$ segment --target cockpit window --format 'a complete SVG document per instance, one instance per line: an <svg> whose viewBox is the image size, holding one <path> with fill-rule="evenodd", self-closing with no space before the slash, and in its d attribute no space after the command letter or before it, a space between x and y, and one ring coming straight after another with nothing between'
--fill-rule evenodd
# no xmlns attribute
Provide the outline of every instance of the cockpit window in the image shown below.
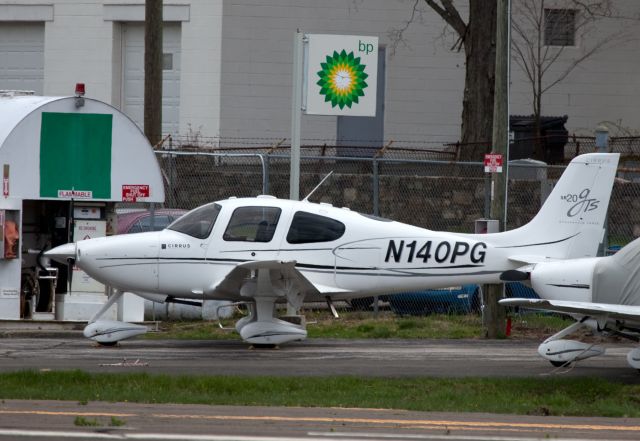
<svg viewBox="0 0 640 441"><path fill-rule="evenodd" d="M287 242L293 244L297 244L334 241L341 237L344 233L346 227L343 223L331 218L306 212L299 211L295 213L287 237Z"/></svg>
<svg viewBox="0 0 640 441"><path fill-rule="evenodd" d="M276 207L240 207L235 210L232 215L223 237L225 241L267 242L271 241L274 235L278 222L281 213L281 209Z"/></svg>
<svg viewBox="0 0 640 441"><path fill-rule="evenodd" d="M204 239L209 236L221 209L220 205L213 203L211 203L193 210L187 213L167 227L168 229L186 234L199 239Z"/></svg>

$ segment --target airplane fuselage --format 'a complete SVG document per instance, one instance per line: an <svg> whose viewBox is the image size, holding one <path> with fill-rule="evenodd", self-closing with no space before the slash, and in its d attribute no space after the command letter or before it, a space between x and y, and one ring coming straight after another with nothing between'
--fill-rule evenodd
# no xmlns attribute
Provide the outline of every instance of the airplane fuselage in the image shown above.
<svg viewBox="0 0 640 441"><path fill-rule="evenodd" d="M518 266L507 258L506 247L499 248L484 240L484 235L469 235L431 231L402 223L376 218L326 204L280 200L268 197L250 199L231 199L208 205L218 207L213 224L205 234L188 226L154 232L88 240L77 242L77 264L92 277L121 290L144 293L156 293L184 298L221 298L219 293L210 292L222 278L241 262L273 260L295 261L297 269L314 285L327 288L328 294L337 299L431 288L447 287L455 284L499 282L500 272ZM267 236L257 237L260 222L268 222L270 230ZM241 293L234 296L224 295L224 299L240 299ZM249 213L244 218L238 215L238 209ZM196 216L193 222L203 222Z"/></svg>

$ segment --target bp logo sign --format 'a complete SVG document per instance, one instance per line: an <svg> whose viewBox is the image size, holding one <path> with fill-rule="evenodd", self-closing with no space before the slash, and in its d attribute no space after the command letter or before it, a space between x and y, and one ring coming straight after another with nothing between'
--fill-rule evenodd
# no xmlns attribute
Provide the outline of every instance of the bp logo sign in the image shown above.
<svg viewBox="0 0 640 441"><path fill-rule="evenodd" d="M320 86L320 94L325 96L325 101L330 102L333 109L337 106L342 110L345 106L351 108L353 103L359 104L359 98L365 95L364 90L368 85L365 80L369 76L365 71L365 65L361 63L360 57L355 57L353 52L347 53L344 49L339 53L335 50L332 56L326 56L326 63L321 63L322 70L317 73L320 78L316 85Z"/></svg>
<svg viewBox="0 0 640 441"><path fill-rule="evenodd" d="M366 116L375 116L378 51L378 42L377 37L368 37L309 34L308 39L308 56L306 114Z"/></svg>

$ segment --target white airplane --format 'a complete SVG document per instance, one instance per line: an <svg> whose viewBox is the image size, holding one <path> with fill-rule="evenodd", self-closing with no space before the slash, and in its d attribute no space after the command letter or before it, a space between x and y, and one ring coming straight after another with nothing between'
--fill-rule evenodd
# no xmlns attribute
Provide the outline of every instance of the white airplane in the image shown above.
<svg viewBox="0 0 640 441"><path fill-rule="evenodd" d="M216 299L247 303L250 314L237 322L236 329L244 340L253 344L277 344L307 338L305 322L294 323L275 317L275 303L285 301L298 312L305 300L337 300L472 283L500 283L501 273L533 263L595 255L602 236L607 209L619 158L619 154L585 154L572 160L539 212L528 225L507 232L477 235L434 231L367 215L321 203L277 199L271 196L233 198L204 205L189 212L162 231L96 238L59 246L45 253L48 257L67 263L69 258L90 276L117 290L84 330L86 336L106 345L145 332L146 327L99 319L102 315L126 290L155 301Z"/></svg>
<svg viewBox="0 0 640 441"><path fill-rule="evenodd" d="M528 284L540 295L542 299L524 299L518 298L504 299L499 302L506 306L519 306L560 312L574 317L577 321L568 327L545 340L538 348L539 354L556 366L569 365L577 361L604 354L605 349L598 345L563 338L583 327L589 328L599 335L618 335L638 342L640 335L640 239L636 239L611 256L572 259L564 261L537 263L503 273L502 277L504 281L522 281ZM640 370L640 346L627 353L627 361L630 366Z"/></svg>

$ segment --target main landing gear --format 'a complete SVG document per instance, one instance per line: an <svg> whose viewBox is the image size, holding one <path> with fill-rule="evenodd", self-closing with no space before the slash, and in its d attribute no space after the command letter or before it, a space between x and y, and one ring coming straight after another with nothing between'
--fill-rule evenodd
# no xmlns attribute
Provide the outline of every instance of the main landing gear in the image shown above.
<svg viewBox="0 0 640 441"><path fill-rule="evenodd" d="M578 361L605 354L605 348L594 343L588 343L572 340L565 340L563 338L583 327L590 328L598 333L609 332L627 338L638 341L637 337L623 332L625 324L621 323L616 324L619 329L612 329L608 328L606 319L602 320L597 320L585 317L550 337L543 342L538 348L538 353L555 367L568 366ZM627 354L627 361L630 366L635 369L640 370L640 347L632 350Z"/></svg>
<svg viewBox="0 0 640 441"><path fill-rule="evenodd" d="M275 317L276 303L279 299L286 298L287 302L298 312L302 304L304 296L295 290L293 280L284 278L274 278L281 272L271 270L267 268L257 268L253 277L242 286L241 293L242 297L251 297L254 301L247 302L249 315L241 319L236 323L235 328L244 341L256 345L276 345L297 340L304 340L307 336L306 325L303 316L296 316L288 317L289 321Z"/></svg>

